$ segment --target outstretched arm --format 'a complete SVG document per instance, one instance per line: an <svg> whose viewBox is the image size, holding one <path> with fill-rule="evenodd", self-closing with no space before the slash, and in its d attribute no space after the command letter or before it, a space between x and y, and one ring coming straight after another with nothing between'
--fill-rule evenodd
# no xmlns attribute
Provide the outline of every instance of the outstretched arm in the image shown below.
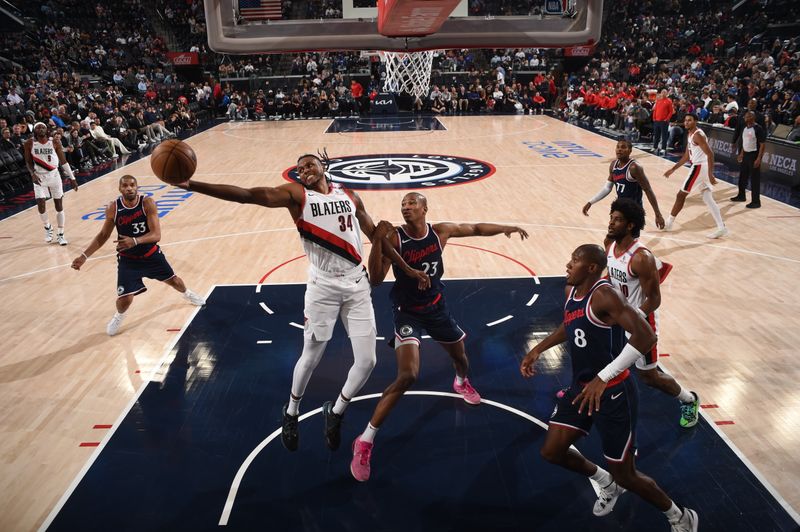
<svg viewBox="0 0 800 532"><path fill-rule="evenodd" d="M630 170L631 174L637 181L647 197L650 204L653 209L655 217L656 225L659 229L663 229L666 226L662 215L660 211L656 197L642 167L635 163L633 163Z"/></svg>
<svg viewBox="0 0 800 532"><path fill-rule="evenodd" d="M522 228L515 226L502 225L490 223L464 224L447 223L442 223L432 226L444 244L447 239L454 237L487 236L494 236L500 234L504 234L510 238L513 233L519 233L522 240L528 237L528 233Z"/></svg>
<svg viewBox="0 0 800 532"><path fill-rule="evenodd" d="M206 183L193 180L188 180L175 186L192 192L196 192L220 199L240 203L255 204L270 208L299 206L302 202L302 191L296 187L303 187L294 183L289 183L276 187L266 187L244 188L231 185Z"/></svg>
<svg viewBox="0 0 800 532"><path fill-rule="evenodd" d="M115 214L115 206L113 202L106 207L104 224L99 232L94 238L84 252L73 260L71 267L76 270L79 270L89 257L96 251L103 246L110 236L115 226L114 216Z"/></svg>

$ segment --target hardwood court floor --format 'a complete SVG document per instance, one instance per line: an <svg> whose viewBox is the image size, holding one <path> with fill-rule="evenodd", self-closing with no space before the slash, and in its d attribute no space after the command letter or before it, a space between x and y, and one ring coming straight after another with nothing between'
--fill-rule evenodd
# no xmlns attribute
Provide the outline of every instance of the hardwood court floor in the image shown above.
<svg viewBox="0 0 800 532"><path fill-rule="evenodd" d="M185 197L168 193L152 175L147 158L95 180L65 198L69 247L46 246L35 208L0 222L0 292L3 308L0 324L0 492L0 530L30 530L38 527L96 449L81 443L101 442L112 426L160 361L178 330L195 310L167 286L149 282L149 292L136 298L119 335L109 339L104 329L114 310L116 268L112 244L108 243L78 273L69 268L70 261L84 249L102 225L95 213L117 196L117 178L125 173L135 174L169 213L161 218L164 253L188 286L204 294L214 284L255 283L276 266L303 254L288 212L226 203L196 194ZM735 187L721 181L715 193L732 236L715 242L704 237L714 226L701 198L693 193L670 234L649 230L641 238L659 256L676 266L662 289L660 350L670 355L661 362L685 386L697 391L711 421L729 422L718 427L794 508L800 508L800 395L796 390L800 372L795 361L800 340L798 291L800 284L800 211L764 197L762 210L752 211L727 201ZM430 221L489 221L521 225L531 233L531 240L463 239L459 243L478 246L510 257L541 275L562 275L570 253L578 244L603 241L610 198L593 207L588 218L581 215L581 207L604 182L615 142L546 117L442 117L447 130L324 134L328 121L305 121L222 124L189 140L199 159L197 179L246 186L279 185L299 154L326 147L332 156L395 153L455 155L491 162L497 173L480 181L427 190ZM514 276L526 274L521 265L503 257L454 246L447 249L447 277ZM660 176L670 163L637 151L634 156L644 165L664 213L668 212L687 168L667 180ZM373 218L398 221L402 189L359 192ZM269 282L303 282L306 261L296 260L272 273Z"/></svg>

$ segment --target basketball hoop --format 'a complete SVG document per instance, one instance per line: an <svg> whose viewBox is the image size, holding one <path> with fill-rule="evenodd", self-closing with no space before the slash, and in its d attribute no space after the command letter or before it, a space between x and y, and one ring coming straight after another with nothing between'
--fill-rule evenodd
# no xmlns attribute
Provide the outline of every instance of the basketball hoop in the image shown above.
<svg viewBox="0 0 800 532"><path fill-rule="evenodd" d="M402 92L412 94L417 97L422 98L428 94L430 87L430 80L434 50L415 52L403 52L381 51L379 53L381 60L385 65L386 71L386 78L384 82L384 91L397 93Z"/></svg>

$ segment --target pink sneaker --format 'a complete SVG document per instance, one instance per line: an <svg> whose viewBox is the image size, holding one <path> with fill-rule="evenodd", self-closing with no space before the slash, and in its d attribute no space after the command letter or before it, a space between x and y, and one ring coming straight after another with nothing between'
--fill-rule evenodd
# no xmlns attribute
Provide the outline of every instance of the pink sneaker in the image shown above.
<svg viewBox="0 0 800 532"><path fill-rule="evenodd" d="M368 481L370 474L370 463L371 453L374 443L362 442L359 435L353 442L353 458L350 465L351 475L360 482Z"/></svg>
<svg viewBox="0 0 800 532"><path fill-rule="evenodd" d="M472 386L467 378L465 378L463 385L459 386L457 383L457 379L454 379L453 386L454 390L463 397L466 402L470 404L476 405L481 402L481 398L479 394Z"/></svg>

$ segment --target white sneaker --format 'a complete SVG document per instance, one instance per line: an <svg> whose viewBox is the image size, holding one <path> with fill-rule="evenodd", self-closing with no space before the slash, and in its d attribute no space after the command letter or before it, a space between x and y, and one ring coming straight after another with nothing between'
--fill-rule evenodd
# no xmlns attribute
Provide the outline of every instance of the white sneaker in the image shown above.
<svg viewBox="0 0 800 532"><path fill-rule="evenodd" d="M109 336L113 336L117 334L121 325L121 324L124 319L124 314L115 313L114 317L108 322L106 331Z"/></svg>
<svg viewBox="0 0 800 532"><path fill-rule="evenodd" d="M725 227L719 229L705 236L710 239L715 239L729 235L729 230Z"/></svg>
<svg viewBox="0 0 800 532"><path fill-rule="evenodd" d="M53 229L51 225L47 225L49 226L45 226L45 243L52 243L53 241Z"/></svg>
<svg viewBox="0 0 800 532"><path fill-rule="evenodd" d="M597 516L604 516L612 512L615 505L620 495L627 491L612 481L613 482L604 488L601 486L598 496L598 498L593 507L593 514Z"/></svg>
<svg viewBox="0 0 800 532"><path fill-rule="evenodd" d="M674 221L669 219L665 221L665 225L663 229L664 232L668 232L672 231L673 227Z"/></svg>
<svg viewBox="0 0 800 532"><path fill-rule="evenodd" d="M671 527L671 532L698 532L699 518L695 511L684 507L683 513L680 519L677 523L673 523Z"/></svg>
<svg viewBox="0 0 800 532"><path fill-rule="evenodd" d="M62 246L66 246L68 243L63 233L59 233L57 237L57 243Z"/></svg>
<svg viewBox="0 0 800 532"><path fill-rule="evenodd" d="M198 306L202 306L206 303L205 299L200 296L192 291L188 289L184 292L183 297L186 299L192 304Z"/></svg>

